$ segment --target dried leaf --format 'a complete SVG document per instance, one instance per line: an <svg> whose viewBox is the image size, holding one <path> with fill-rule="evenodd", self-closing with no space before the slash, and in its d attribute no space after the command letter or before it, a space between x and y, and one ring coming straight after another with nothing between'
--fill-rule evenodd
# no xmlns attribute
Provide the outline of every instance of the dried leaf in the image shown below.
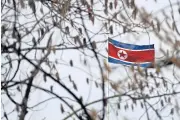
<svg viewBox="0 0 180 120"><path fill-rule="evenodd" d="M52 32L49 37L48 39L47 46L46 46L48 50L52 50L52 45L51 47L52 43L52 38L53 32Z"/></svg>
<svg viewBox="0 0 180 120"><path fill-rule="evenodd" d="M162 99L161 102L161 106L164 107L164 103Z"/></svg>
<svg viewBox="0 0 180 120"><path fill-rule="evenodd" d="M67 25L65 28L65 32L68 34L70 34L69 27Z"/></svg>
<svg viewBox="0 0 180 120"><path fill-rule="evenodd" d="M117 14L119 13L116 12L114 13L112 18L117 19Z"/></svg>
<svg viewBox="0 0 180 120"><path fill-rule="evenodd" d="M160 31L160 24L158 20L157 25L157 29L159 33Z"/></svg>
<svg viewBox="0 0 180 120"><path fill-rule="evenodd" d="M46 78L46 74L43 74L43 79L45 83L47 80Z"/></svg>
<svg viewBox="0 0 180 120"><path fill-rule="evenodd" d="M56 74L55 74L57 79L60 80L59 73L57 71Z"/></svg>
<svg viewBox="0 0 180 120"><path fill-rule="evenodd" d="M105 97L103 100L105 108L107 105L107 103L108 101Z"/></svg>
<svg viewBox="0 0 180 120"><path fill-rule="evenodd" d="M68 1L65 1L64 5L62 5L62 7L60 11L60 13L64 18L66 15L66 14L70 7L70 0L66 0Z"/></svg>
<svg viewBox="0 0 180 120"><path fill-rule="evenodd" d="M164 95L164 99L166 103L168 102L167 99L166 95L165 97Z"/></svg>
<svg viewBox="0 0 180 120"><path fill-rule="evenodd" d="M133 104L132 103L131 108L133 112L134 108Z"/></svg>
<svg viewBox="0 0 180 120"><path fill-rule="evenodd" d="M141 80L139 83L139 87L141 90L142 92L143 88L144 90L143 83Z"/></svg>
<svg viewBox="0 0 180 120"><path fill-rule="evenodd" d="M173 21L172 26L172 30L175 30L176 25L175 22L176 21Z"/></svg>
<svg viewBox="0 0 180 120"><path fill-rule="evenodd" d="M80 0L82 5L86 5L86 0Z"/></svg>
<svg viewBox="0 0 180 120"><path fill-rule="evenodd" d="M64 113L64 109L62 103L60 106L61 113Z"/></svg>
<svg viewBox="0 0 180 120"><path fill-rule="evenodd" d="M132 88L131 87L130 83L128 83L128 89Z"/></svg>
<svg viewBox="0 0 180 120"><path fill-rule="evenodd" d="M174 113L174 108L172 108L170 112L171 115L175 114Z"/></svg>
<svg viewBox="0 0 180 120"><path fill-rule="evenodd" d="M107 9L108 1L109 0L105 0L105 9Z"/></svg>
<svg viewBox="0 0 180 120"><path fill-rule="evenodd" d="M170 28L172 27L170 25L167 18L165 21L169 29Z"/></svg>
<svg viewBox="0 0 180 120"><path fill-rule="evenodd" d="M180 58L178 58L172 57L171 60L172 63L176 65L176 66L180 68Z"/></svg>
<svg viewBox="0 0 180 120"><path fill-rule="evenodd" d="M125 0L125 3L129 9L130 3L129 5L129 0Z"/></svg>
<svg viewBox="0 0 180 120"><path fill-rule="evenodd" d="M92 22L94 26L94 17L91 12L90 14L89 12L89 18Z"/></svg>
<svg viewBox="0 0 180 120"><path fill-rule="evenodd" d="M91 6L93 6L94 2L94 0L91 0Z"/></svg>
<svg viewBox="0 0 180 120"><path fill-rule="evenodd" d="M159 74L161 70L160 67L157 66L156 69L156 73Z"/></svg>
<svg viewBox="0 0 180 120"><path fill-rule="evenodd" d="M86 38L83 38L83 43L86 48L87 45Z"/></svg>
<svg viewBox="0 0 180 120"><path fill-rule="evenodd" d="M41 13L44 14L43 7L41 7L40 10Z"/></svg>
<svg viewBox="0 0 180 120"><path fill-rule="evenodd" d="M56 49L54 45L52 48L53 53L55 54L56 53Z"/></svg>
<svg viewBox="0 0 180 120"><path fill-rule="evenodd" d="M148 76L148 72L146 68L145 70L145 76L147 79Z"/></svg>
<svg viewBox="0 0 180 120"><path fill-rule="evenodd" d="M76 82L72 82L73 84L73 88L77 91L78 91L77 87L75 83Z"/></svg>
<svg viewBox="0 0 180 120"><path fill-rule="evenodd" d="M114 0L114 5L115 9L116 9L118 2L118 0Z"/></svg>
<svg viewBox="0 0 180 120"><path fill-rule="evenodd" d="M139 104L141 104L141 108L144 108L144 106L142 102Z"/></svg>
<svg viewBox="0 0 180 120"><path fill-rule="evenodd" d="M73 20L70 21L72 28L74 25Z"/></svg>
<svg viewBox="0 0 180 120"><path fill-rule="evenodd" d="M2 38L7 29L6 26L8 25L2 25L1 28L1 37L2 35L1 39Z"/></svg>
<svg viewBox="0 0 180 120"><path fill-rule="evenodd" d="M127 20L125 16L124 17L123 13L120 13L120 17L124 20L126 21Z"/></svg>
<svg viewBox="0 0 180 120"><path fill-rule="evenodd" d="M126 102L126 107L128 110L129 106Z"/></svg>
<svg viewBox="0 0 180 120"><path fill-rule="evenodd" d="M36 12L36 8L35 1L33 0L28 0L28 3L34 14Z"/></svg>
<svg viewBox="0 0 180 120"><path fill-rule="evenodd" d="M13 27L12 38L16 38L17 34L16 36L17 33L15 27Z"/></svg>
<svg viewBox="0 0 180 120"><path fill-rule="evenodd" d="M118 91L119 87L119 84L115 83L112 83L110 84L112 88L116 91Z"/></svg>
<svg viewBox="0 0 180 120"><path fill-rule="evenodd" d="M109 7L110 10L114 9L113 8L113 4L114 3L110 2Z"/></svg>
<svg viewBox="0 0 180 120"><path fill-rule="evenodd" d="M51 1L55 4L54 5L58 3L58 0L53 0ZM44 1L45 0L43 0L43 1Z"/></svg>
<svg viewBox="0 0 180 120"><path fill-rule="evenodd" d="M73 61L71 59L70 61L70 65L72 68L73 64Z"/></svg>
<svg viewBox="0 0 180 120"><path fill-rule="evenodd" d="M78 29L80 33L81 34L82 34L82 30L83 29L79 28Z"/></svg>
<svg viewBox="0 0 180 120"><path fill-rule="evenodd" d="M106 21L104 24L106 31L108 29Z"/></svg>
<svg viewBox="0 0 180 120"><path fill-rule="evenodd" d="M97 48L95 40L94 42L93 40L92 45L93 49L96 49Z"/></svg>
<svg viewBox="0 0 180 120"><path fill-rule="evenodd" d="M86 81L88 85L89 83L89 78L86 78Z"/></svg>
<svg viewBox="0 0 180 120"><path fill-rule="evenodd" d="M20 86L17 86L18 93L19 92L21 92Z"/></svg>
<svg viewBox="0 0 180 120"><path fill-rule="evenodd" d="M117 103L117 108L120 109L121 107L120 108L120 103Z"/></svg>
<svg viewBox="0 0 180 120"><path fill-rule="evenodd" d="M113 27L112 24L109 28L110 34L113 34Z"/></svg>
<svg viewBox="0 0 180 120"><path fill-rule="evenodd" d="M7 0L8 4L12 3L11 2L11 0Z"/></svg>
<svg viewBox="0 0 180 120"><path fill-rule="evenodd" d="M97 89L98 87L98 85L96 81L95 80L95 85Z"/></svg>
<svg viewBox="0 0 180 120"><path fill-rule="evenodd" d="M134 78L136 83L138 83L137 74L134 74Z"/></svg>
<svg viewBox="0 0 180 120"><path fill-rule="evenodd" d="M136 19L137 11L138 11L136 7L135 7L132 13L133 18Z"/></svg>
<svg viewBox="0 0 180 120"><path fill-rule="evenodd" d="M92 120L96 120L98 116L98 114L96 110L94 109L93 108L90 112L90 117L91 115Z"/></svg>
<svg viewBox="0 0 180 120"><path fill-rule="evenodd" d="M108 9L105 8L104 11L105 14L108 15Z"/></svg>
<svg viewBox="0 0 180 120"><path fill-rule="evenodd" d="M153 29L154 31L155 29L154 24L152 20L151 23L151 25Z"/></svg>
<svg viewBox="0 0 180 120"><path fill-rule="evenodd" d="M87 65L87 62L85 58L84 61L84 65Z"/></svg>
<svg viewBox="0 0 180 120"><path fill-rule="evenodd" d="M33 46L37 45L36 44L36 40L35 37L32 38Z"/></svg>
<svg viewBox="0 0 180 120"><path fill-rule="evenodd" d="M92 13L92 10L89 4L87 2L87 7L88 13Z"/></svg>
<svg viewBox="0 0 180 120"><path fill-rule="evenodd" d="M67 76L69 77L69 81L72 82L71 75Z"/></svg>
<svg viewBox="0 0 180 120"><path fill-rule="evenodd" d="M19 105L16 105L16 111L19 112Z"/></svg>
<svg viewBox="0 0 180 120"><path fill-rule="evenodd" d="M45 35L44 34L44 30L45 29L41 28L40 29L41 36Z"/></svg>
<svg viewBox="0 0 180 120"><path fill-rule="evenodd" d="M117 110L116 112L116 116L119 116L119 114Z"/></svg>
<svg viewBox="0 0 180 120"><path fill-rule="evenodd" d="M104 61L104 65L106 70L110 73L111 72L111 68L110 67L106 61L105 59Z"/></svg>
<svg viewBox="0 0 180 120"><path fill-rule="evenodd" d="M105 82L108 80L107 74L103 73L103 78Z"/></svg>
<svg viewBox="0 0 180 120"><path fill-rule="evenodd" d="M53 92L53 86L51 84L50 89L50 91Z"/></svg>
<svg viewBox="0 0 180 120"><path fill-rule="evenodd" d="M83 45L79 37L80 36L75 36L74 38L75 44L77 41L79 45L82 46Z"/></svg>
<svg viewBox="0 0 180 120"><path fill-rule="evenodd" d="M137 104L136 99L132 99L133 102L136 106Z"/></svg>
<svg viewBox="0 0 180 120"><path fill-rule="evenodd" d="M126 27L124 25L123 27L123 33L127 32L126 31Z"/></svg>
<svg viewBox="0 0 180 120"><path fill-rule="evenodd" d="M140 66L138 66L137 69L141 76L144 76L142 69L141 70Z"/></svg>
<svg viewBox="0 0 180 120"><path fill-rule="evenodd" d="M134 8L135 6L135 4L134 0L131 0L131 8Z"/></svg>
<svg viewBox="0 0 180 120"><path fill-rule="evenodd" d="M20 0L20 2L21 8L25 8L24 0Z"/></svg>

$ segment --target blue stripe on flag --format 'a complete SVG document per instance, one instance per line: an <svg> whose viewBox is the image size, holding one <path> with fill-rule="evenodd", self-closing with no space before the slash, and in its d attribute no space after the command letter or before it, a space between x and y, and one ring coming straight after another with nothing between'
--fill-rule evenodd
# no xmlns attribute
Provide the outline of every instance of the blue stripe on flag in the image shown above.
<svg viewBox="0 0 180 120"><path fill-rule="evenodd" d="M144 67L151 67L152 65L152 63L148 62L150 63L141 63L139 64L131 63L119 60L109 57L108 58L108 62L119 64L130 65Z"/></svg>
<svg viewBox="0 0 180 120"><path fill-rule="evenodd" d="M110 39L109 38L109 42L118 47L125 48L125 49L138 50L152 49L154 49L154 44L146 45L137 45L124 43L120 42Z"/></svg>

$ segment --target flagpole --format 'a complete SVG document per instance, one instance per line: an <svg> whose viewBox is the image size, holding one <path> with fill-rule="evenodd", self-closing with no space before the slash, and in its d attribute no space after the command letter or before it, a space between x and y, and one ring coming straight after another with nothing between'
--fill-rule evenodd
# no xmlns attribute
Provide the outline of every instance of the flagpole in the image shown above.
<svg viewBox="0 0 180 120"><path fill-rule="evenodd" d="M109 78L109 71L107 69L107 78L108 78L107 82L108 92L108 96L106 97L109 97L109 83L110 85ZM107 113L108 111L108 120L109 120L109 110L110 112L109 107L109 101L107 99L107 105L108 109ZM109 63L107 59L107 64L109 68ZM110 39L108 36L108 41L109 43L109 39ZM109 48L108 49L109 51Z"/></svg>
<svg viewBox="0 0 180 120"><path fill-rule="evenodd" d="M107 72L108 74L108 98L110 96L109 93L109 88L110 84L109 79L109 71ZM108 120L109 120L109 116L110 112L109 107L109 103L108 105ZM109 62L108 65L109 67ZM108 103L110 102L106 102Z"/></svg>

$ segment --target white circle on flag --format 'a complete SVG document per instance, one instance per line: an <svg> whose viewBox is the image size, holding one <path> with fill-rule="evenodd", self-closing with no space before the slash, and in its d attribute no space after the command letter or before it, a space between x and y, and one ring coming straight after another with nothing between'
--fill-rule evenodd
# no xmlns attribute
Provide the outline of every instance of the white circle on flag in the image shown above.
<svg viewBox="0 0 180 120"><path fill-rule="evenodd" d="M117 53L118 57L123 60L127 59L128 55L126 51L122 50L119 50Z"/></svg>

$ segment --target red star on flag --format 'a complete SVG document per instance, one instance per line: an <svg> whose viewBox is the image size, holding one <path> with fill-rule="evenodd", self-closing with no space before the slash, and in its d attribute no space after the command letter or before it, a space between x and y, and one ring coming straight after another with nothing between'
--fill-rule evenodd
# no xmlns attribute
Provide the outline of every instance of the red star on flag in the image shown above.
<svg viewBox="0 0 180 120"><path fill-rule="evenodd" d="M125 54L123 52L119 53L120 55L120 57L124 57L125 59L125 55L127 54Z"/></svg>
<svg viewBox="0 0 180 120"><path fill-rule="evenodd" d="M126 52L127 51L121 50L119 50L118 53L119 58L122 59L126 59L128 56Z"/></svg>

